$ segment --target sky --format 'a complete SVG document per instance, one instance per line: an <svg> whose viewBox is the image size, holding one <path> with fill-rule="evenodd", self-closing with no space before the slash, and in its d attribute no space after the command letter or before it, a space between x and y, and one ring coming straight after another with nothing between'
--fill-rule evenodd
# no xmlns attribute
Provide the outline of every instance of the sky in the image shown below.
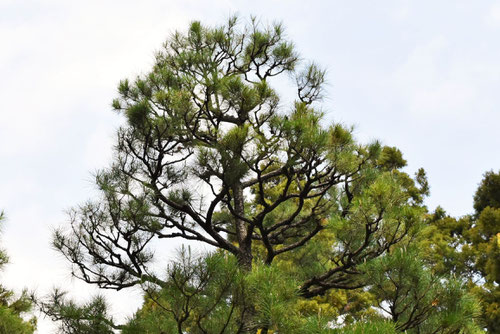
<svg viewBox="0 0 500 334"><path fill-rule="evenodd" d="M384 144L399 147L408 163L407 172L412 173L422 166L426 170L432 192L426 203L431 210L440 205L453 217L472 213L472 197L485 171L500 170L500 1L406 1L313 1L275 0L233 1L157 0L131 1L0 0L0 209L5 211L7 218L2 229L0 246L8 251L11 262L0 276L0 282L17 291L27 288L43 296L56 286L72 291L69 295L81 301L99 291L71 278L69 264L50 247L52 229L68 223L66 211L97 195L91 173L107 166L111 160L114 136L123 119L110 109L120 79L134 77L151 69L154 53L174 30L184 31L192 20L199 20L208 25L221 23L235 13L244 21L254 14L263 22L281 21L303 59L316 62L327 69L326 97L322 105L327 121L353 125L356 138L365 143L378 139ZM117 293L107 292L114 316L119 321L131 316L141 303L140 291L134 290ZM38 333L52 333L55 325L41 317Z"/></svg>

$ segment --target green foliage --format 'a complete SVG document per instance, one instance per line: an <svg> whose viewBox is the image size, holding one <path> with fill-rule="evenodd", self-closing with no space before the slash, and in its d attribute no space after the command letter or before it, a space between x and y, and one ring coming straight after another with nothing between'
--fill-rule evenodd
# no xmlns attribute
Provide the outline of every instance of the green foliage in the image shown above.
<svg viewBox="0 0 500 334"><path fill-rule="evenodd" d="M449 216L439 207L428 219L423 232L419 239L419 243L423 248L433 250L424 254L425 260L435 273L440 274L451 273L465 282L469 291L481 302L482 312L482 323L489 332L495 333L500 331L500 304L497 299L500 294L499 286L500 256L499 248L500 218L499 175L492 172L487 172L477 190L474 199L475 214L462 217L457 219Z"/></svg>
<svg viewBox="0 0 500 334"><path fill-rule="evenodd" d="M378 320L380 321L366 322L362 322L358 323L338 329L333 330L332 333L345 334L395 334L399 332L395 328L395 326L393 322Z"/></svg>
<svg viewBox="0 0 500 334"><path fill-rule="evenodd" d="M419 237L418 243L422 249L428 249L432 251L422 253L423 258L436 274L441 275L451 274L459 277L472 279L473 272L471 268L472 258L470 252L458 251L460 249L467 250L468 246L465 245L466 241L464 233L471 228L473 222L470 216L465 216L458 219L448 216L442 208L438 207L435 212L427 217L425 225Z"/></svg>
<svg viewBox="0 0 500 334"><path fill-rule="evenodd" d="M9 334L14 333L25 334L34 333L36 326L36 318L33 317L27 321L23 319L23 314L30 311L32 304L26 292L23 292L21 296L15 298L12 292L0 286L0 334Z"/></svg>
<svg viewBox="0 0 500 334"><path fill-rule="evenodd" d="M120 327L113 325L113 320L108 314L108 306L102 296L95 296L88 302L80 305L66 298L66 292L55 290L52 294L43 300L36 300L37 306L54 321L60 321L58 333L65 334L111 334L115 332L112 330Z"/></svg>
<svg viewBox="0 0 500 334"><path fill-rule="evenodd" d="M250 312L252 316L251 328L255 331L265 329L273 332L296 333L307 333L313 325L310 319L301 315L297 307L298 293L298 283L274 266L258 265L249 273L239 270L235 256L225 253L214 253L195 259L189 252L183 251L175 262L168 269L167 285L161 289L146 289L145 304L123 329L123 333L170 333L174 332L201 333L237 333L240 329L241 317L245 316L244 312ZM321 325L326 328L326 320L322 320Z"/></svg>
<svg viewBox="0 0 500 334"><path fill-rule="evenodd" d="M303 319L300 317L295 308L295 304L298 297L298 289L299 283L293 280L293 278L287 275L274 266L268 266L260 264L245 277L245 286L250 303L255 306L255 310L256 314L253 318L256 328L266 328L274 331L288 333L300 333L303 325Z"/></svg>
<svg viewBox="0 0 500 334"><path fill-rule="evenodd" d="M148 102L146 101L142 101L138 103L129 107L126 111L126 113L129 123L135 125L133 126L139 127L145 123L148 115L149 109Z"/></svg>
<svg viewBox="0 0 500 334"><path fill-rule="evenodd" d="M13 292L0 285L0 334L10 334L14 333L19 334L29 334L34 333L36 326L36 318L34 317L26 321L24 318L25 314L31 310L32 305L29 297L25 290L20 296L15 297ZM8 258L4 250L0 250L0 270L6 264L8 263ZM3 212L0 212L0 225L4 218Z"/></svg>
<svg viewBox="0 0 500 334"><path fill-rule="evenodd" d="M500 330L500 287L489 284L484 285L476 285L471 288L471 292L478 297L481 302L482 306L482 322L485 326L489 333L498 333Z"/></svg>
<svg viewBox="0 0 500 334"><path fill-rule="evenodd" d="M473 228L468 231L467 236L474 246L475 260L474 268L480 272L488 282L494 282L500 285L500 208L486 207L480 214Z"/></svg>
<svg viewBox="0 0 500 334"><path fill-rule="evenodd" d="M397 330L412 333L454 333L460 330L463 333L475 333L480 330L474 322L480 313L479 303L471 294L467 293L463 284L456 280L432 274L424 265L415 249L406 249L400 248L394 250L389 254L371 262L366 265L366 272L372 293L378 298L377 306L390 315L396 326Z"/></svg>
<svg viewBox="0 0 500 334"><path fill-rule="evenodd" d="M474 196L474 207L476 214L480 214L486 207L500 208L500 172L496 173L489 171L484 174L481 182Z"/></svg>
<svg viewBox="0 0 500 334"><path fill-rule="evenodd" d="M147 286L144 306L124 328L122 333L169 333L187 331L191 333L233 333L237 331L237 321L240 317L235 298L240 294L239 287L242 279L234 258L226 254L216 253L204 257L194 258L189 251L183 250L180 254L179 259L170 265L167 271L166 285L160 289L152 285Z"/></svg>
<svg viewBox="0 0 500 334"><path fill-rule="evenodd" d="M403 159L402 152L398 149L395 147L387 147L387 146L383 148L379 158L379 163L380 165L390 169L395 169L404 167L407 163L407 161Z"/></svg>

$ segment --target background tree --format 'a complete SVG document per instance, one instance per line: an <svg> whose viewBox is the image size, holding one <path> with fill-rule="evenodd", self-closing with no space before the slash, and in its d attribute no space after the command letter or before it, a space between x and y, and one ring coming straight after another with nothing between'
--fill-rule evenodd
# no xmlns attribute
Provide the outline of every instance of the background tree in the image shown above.
<svg viewBox="0 0 500 334"><path fill-rule="evenodd" d="M483 316L488 332L495 333L500 333L500 223L500 172L496 173L490 171L485 174L474 196L475 220L471 228L464 232L464 236L467 241L467 245L464 248L463 252L470 255L472 265L473 273L480 276L482 279L474 290L483 302Z"/></svg>
<svg viewBox="0 0 500 334"><path fill-rule="evenodd" d="M500 173L494 173L493 170L485 173L481 182L474 196L474 200L473 204L475 211L476 215L482 212L486 207L495 208L500 208Z"/></svg>
<svg viewBox="0 0 500 334"><path fill-rule="evenodd" d="M165 325L174 326L178 332L207 332L207 328L217 328L216 332L267 332L274 329L289 333L292 327L319 331L326 330L322 321L309 322L299 309L282 313L283 305L298 305L297 298L319 299L332 289L351 290L367 286L362 265L384 254L400 242L414 240L424 213L421 200L429 190L422 169L414 179L400 170L406 163L398 149L382 146L377 142L366 145L354 141L350 129L338 124L325 125L319 104L325 72L316 65L301 63L292 43L286 39L281 24L263 26L254 19L243 27L233 17L224 25L213 28L193 22L186 33L174 33L158 53L152 70L134 81L124 80L118 85L119 96L112 106L127 118L127 124L119 130L115 158L110 168L97 173L96 180L102 197L73 209L70 215L70 226L55 231L53 244L73 265L73 276L106 289L119 289L140 285L148 292L147 306L152 301L168 315ZM149 243L154 239L167 240L179 238L211 246L230 260L219 262L206 258L200 261L183 261L170 267L166 276L152 267L153 253ZM293 78L294 101L283 101L271 85L279 74ZM57 301L55 297L45 306L58 317ZM222 272L236 281L226 286L219 280ZM226 324L212 323L210 319L226 319ZM283 288L285 280L295 293ZM136 316L135 325L146 318Z"/></svg>
<svg viewBox="0 0 500 334"><path fill-rule="evenodd" d="M420 245L433 250L425 254L426 260L437 274L452 273L468 285L468 289L478 297L482 305L482 322L489 333L500 333L500 290L498 285L500 281L499 273L500 263L499 243L500 235L500 174L490 171L485 174L474 196L474 214L465 216L457 219L446 215L443 209L438 208L434 214L430 216L421 238Z"/></svg>
<svg viewBox="0 0 500 334"><path fill-rule="evenodd" d="M15 297L13 292L0 285L0 334L9 334L13 333L26 334L33 333L36 328L36 318L32 317L29 321L25 321L22 316L31 309L31 302L26 292L23 292L21 296ZM0 249L0 269L8 263L8 258L5 252ZM0 225L4 218L3 212L0 212Z"/></svg>

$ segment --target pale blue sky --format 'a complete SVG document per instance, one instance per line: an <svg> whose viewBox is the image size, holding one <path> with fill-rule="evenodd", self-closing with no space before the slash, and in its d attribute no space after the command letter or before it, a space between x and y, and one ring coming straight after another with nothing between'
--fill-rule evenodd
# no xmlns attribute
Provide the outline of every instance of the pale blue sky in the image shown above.
<svg viewBox="0 0 500 334"><path fill-rule="evenodd" d="M50 229L65 222L65 210L93 196L91 172L106 165L109 160L114 134L121 121L109 108L119 80L149 70L153 53L173 30L186 28L191 19L211 24L218 23L237 12L245 20L253 13L265 21L281 20L304 59L315 61L328 69L328 91L323 106L329 120L354 125L357 138L365 142L380 138L384 144L400 147L408 161L410 173L421 167L427 170L432 193L427 203L431 209L441 204L453 216L471 213L473 193L484 172L491 169L500 170L500 42L500 1L260 1L64 1L60 0L32 1L0 0L0 207L6 211L8 217L2 236L2 244L9 252L12 262L0 279L16 289L36 287L41 294L57 284L76 290L74 296L83 297L91 290L76 282L70 284L69 265L50 249ZM131 313L140 303L139 294L111 294L115 315L119 318ZM41 321L39 333L50 333L48 321Z"/></svg>

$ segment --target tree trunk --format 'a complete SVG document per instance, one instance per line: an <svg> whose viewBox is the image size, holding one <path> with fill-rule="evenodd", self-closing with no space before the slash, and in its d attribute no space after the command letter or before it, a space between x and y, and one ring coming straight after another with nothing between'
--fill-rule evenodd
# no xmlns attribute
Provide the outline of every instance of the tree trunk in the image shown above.
<svg viewBox="0 0 500 334"><path fill-rule="evenodd" d="M251 238L249 238L249 227L243 219L236 217L236 231L239 249L237 256L239 266L246 272L250 272L252 268L252 262L253 258L251 246ZM246 334L253 334L257 330L254 322L255 312L255 307L251 303L247 303L247 301L241 301L241 310L242 314L241 318L240 331L237 333ZM234 209L237 216L244 217L245 213L244 208L245 203L243 193L243 188L240 182L237 182L233 188L234 204Z"/></svg>
<svg viewBox="0 0 500 334"><path fill-rule="evenodd" d="M253 257L251 247L251 238L249 238L249 226L245 223L243 219L236 217L236 231L239 248L238 258L238 262L241 268L247 271L250 271L252 267L252 261ZM245 213L244 208L245 201L244 203L243 189L240 182L237 182L233 188L234 204L234 209L236 214L241 217L244 217Z"/></svg>

